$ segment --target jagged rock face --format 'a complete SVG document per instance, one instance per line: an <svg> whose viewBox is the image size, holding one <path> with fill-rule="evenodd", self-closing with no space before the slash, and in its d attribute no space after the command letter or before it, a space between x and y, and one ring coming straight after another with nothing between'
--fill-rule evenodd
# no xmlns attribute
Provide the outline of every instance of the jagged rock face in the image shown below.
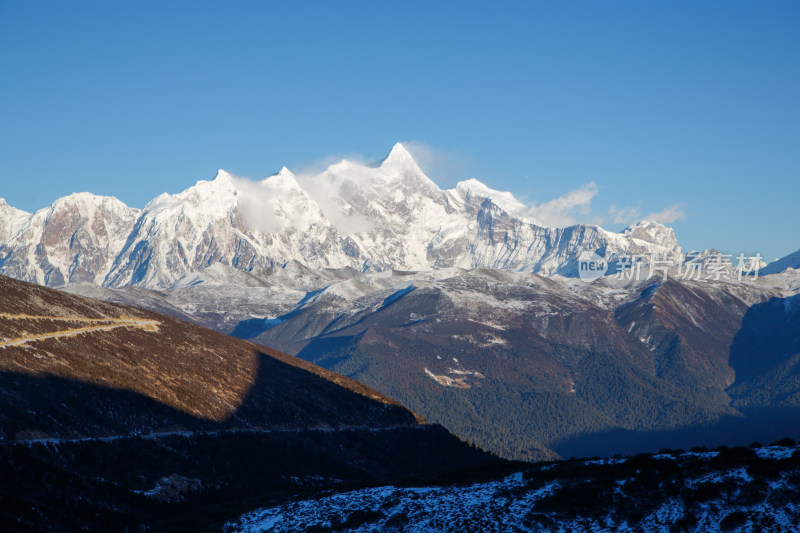
<svg viewBox="0 0 800 533"><path fill-rule="evenodd" d="M83 193L62 199L31 216L0 203L0 273L51 286L85 282L112 287L131 285L165 289L217 263L252 273L296 260L312 268L351 268L358 271L419 270L457 266L576 275L579 254L590 250L608 258L621 253L655 253L677 260L680 250L671 229L648 221L616 234L588 224L556 229L543 226L526 214L525 207L509 193L494 191L473 179L461 183L451 190L442 191L422 171L400 143L380 165L368 166L342 160L317 176L297 178L286 169L259 182L238 179L220 170L213 181L203 181L176 195L162 194L141 210L129 208L117 200Z"/></svg>

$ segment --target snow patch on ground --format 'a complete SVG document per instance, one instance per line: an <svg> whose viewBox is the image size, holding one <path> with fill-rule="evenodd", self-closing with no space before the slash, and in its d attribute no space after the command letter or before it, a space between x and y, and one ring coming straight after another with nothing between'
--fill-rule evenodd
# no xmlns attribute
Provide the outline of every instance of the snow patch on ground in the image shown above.
<svg viewBox="0 0 800 533"><path fill-rule="evenodd" d="M521 531L641 532L645 533L668 532L686 516L687 510L694 517L694 525L687 525L690 531L717 532L730 529L730 517L735 513L741 513L743 523L734 531L760 531L766 523L771 531L797 531L799 506L797 502L764 500L753 504L733 504L722 498L699 503L693 510L688 510L680 498L668 498L648 511L635 523L629 524L624 516L565 516L546 511L537 511L537 503L562 488L559 480L538 480L516 473L497 481L480 482L465 486L450 486L407 488L388 486L364 489L326 496L311 500L289 502L280 506L252 511L225 525L226 532L301 531L308 528L365 533L378 531L433 532L485 531L490 532ZM725 472L717 472L687 480L695 485L708 482L717 483L729 478L744 486L752 480L744 467ZM625 459L585 460L586 465L606 465L625 462ZM625 499L628 480L622 479L616 481L616 494ZM545 465L541 470L550 470L556 465Z"/></svg>
<svg viewBox="0 0 800 533"><path fill-rule="evenodd" d="M459 377L455 378L445 375L437 375L432 372L427 368L423 368L426 375L441 385L448 387L467 389L471 387L465 382L466 376Z"/></svg>
<svg viewBox="0 0 800 533"><path fill-rule="evenodd" d="M755 450L758 456L763 459L770 459L781 460L790 458L797 448L793 447L779 446L767 446Z"/></svg>

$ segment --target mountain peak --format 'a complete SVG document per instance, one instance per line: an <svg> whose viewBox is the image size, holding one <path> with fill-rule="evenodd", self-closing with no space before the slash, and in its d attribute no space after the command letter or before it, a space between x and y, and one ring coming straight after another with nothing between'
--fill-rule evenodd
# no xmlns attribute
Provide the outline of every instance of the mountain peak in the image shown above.
<svg viewBox="0 0 800 533"><path fill-rule="evenodd" d="M58 204L69 204L79 202L84 202L101 201L106 198L114 198L112 197L107 197L96 195L92 193L88 192L74 192L66 196L61 197L57 199L53 203L53 205Z"/></svg>
<svg viewBox="0 0 800 533"><path fill-rule="evenodd" d="M5 199L0 198L0 245L18 231L31 215L31 213L18 209L8 204Z"/></svg>
<svg viewBox="0 0 800 533"><path fill-rule="evenodd" d="M631 224L627 229L632 229L638 227L643 227L662 228L667 227L661 223L651 219L643 219L638 221Z"/></svg>
<svg viewBox="0 0 800 533"><path fill-rule="evenodd" d="M471 197L488 198L498 207L510 215L522 217L527 219L530 218L526 213L526 206L515 198L512 193L492 189L477 179L472 178L459 182L456 186L455 190L468 202Z"/></svg>
<svg viewBox="0 0 800 533"><path fill-rule="evenodd" d="M456 184L456 190L460 192L466 196L470 195L474 195L486 198L491 198L493 195L502 194L510 195L512 193L506 193L499 191L493 190L483 183L476 179L471 178L466 180L461 181Z"/></svg>
<svg viewBox="0 0 800 533"><path fill-rule="evenodd" d="M138 209L127 206L124 202L113 196L106 196L98 195L88 192L78 192L56 199L49 208L51 211L64 210L76 210L84 212L93 212L98 209L110 212L137 212Z"/></svg>
<svg viewBox="0 0 800 533"><path fill-rule="evenodd" d="M225 206L223 210L227 212L229 204L235 202L236 188L231 174L220 168L212 180L201 180L190 187L176 194L163 193L152 200L145 206L144 211L155 211L166 209L180 208L186 203L196 207L204 205L205 212L215 212Z"/></svg>
<svg viewBox="0 0 800 533"><path fill-rule="evenodd" d="M226 171L222 169L218 169L214 179L212 181L223 183L226 182L230 182L232 178L232 175Z"/></svg>
<svg viewBox="0 0 800 533"><path fill-rule="evenodd" d="M6 199L0 197L0 208L7 210L10 212L21 214L29 216L30 213L12 206L8 203Z"/></svg>
<svg viewBox="0 0 800 533"><path fill-rule="evenodd" d="M284 189L303 190L298 183L295 176L287 167L283 166L279 172L268 177L261 181L261 184L274 188L280 189Z"/></svg>
<svg viewBox="0 0 800 533"><path fill-rule="evenodd" d="M673 229L662 224L651 220L642 220L631 225L620 233L643 241L659 245L677 252L680 251Z"/></svg>
<svg viewBox="0 0 800 533"><path fill-rule="evenodd" d="M416 165L416 162L411 154L403 144L399 142L397 142L385 159L381 161L381 166L389 164L395 164L412 163Z"/></svg>

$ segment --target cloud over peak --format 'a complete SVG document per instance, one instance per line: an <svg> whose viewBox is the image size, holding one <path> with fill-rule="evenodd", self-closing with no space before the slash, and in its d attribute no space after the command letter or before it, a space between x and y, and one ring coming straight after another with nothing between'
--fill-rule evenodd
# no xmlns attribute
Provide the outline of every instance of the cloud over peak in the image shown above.
<svg viewBox="0 0 800 533"><path fill-rule="evenodd" d="M596 182L592 181L561 196L543 203L533 204L528 210L527 215L532 218L547 226L560 227L576 224L583 220L589 219L591 212L591 201L600 192Z"/></svg>

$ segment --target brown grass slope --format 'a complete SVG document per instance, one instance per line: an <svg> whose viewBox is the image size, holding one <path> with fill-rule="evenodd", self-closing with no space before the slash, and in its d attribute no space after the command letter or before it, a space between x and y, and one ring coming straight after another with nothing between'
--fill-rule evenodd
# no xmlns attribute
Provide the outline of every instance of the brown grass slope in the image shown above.
<svg viewBox="0 0 800 533"><path fill-rule="evenodd" d="M0 276L0 437L14 439L50 436L77 436L154 431L180 428L257 427L265 429L411 426L425 422L393 400L353 380L294 357L153 312L85 298Z"/></svg>

